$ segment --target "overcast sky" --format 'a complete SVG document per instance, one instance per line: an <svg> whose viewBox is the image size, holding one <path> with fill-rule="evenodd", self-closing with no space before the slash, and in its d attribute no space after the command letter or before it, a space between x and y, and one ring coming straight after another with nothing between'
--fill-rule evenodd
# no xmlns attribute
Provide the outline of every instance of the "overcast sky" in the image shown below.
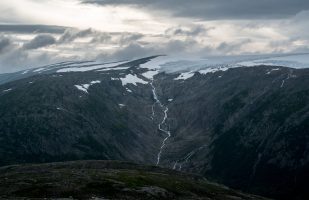
<svg viewBox="0 0 309 200"><path fill-rule="evenodd" d="M307 52L309 52L309 0L203 0L67 0L0 0L0 72L10 72L26 68L67 60L100 60L104 61L130 59L157 54L206 57L214 55L229 55Z"/></svg>

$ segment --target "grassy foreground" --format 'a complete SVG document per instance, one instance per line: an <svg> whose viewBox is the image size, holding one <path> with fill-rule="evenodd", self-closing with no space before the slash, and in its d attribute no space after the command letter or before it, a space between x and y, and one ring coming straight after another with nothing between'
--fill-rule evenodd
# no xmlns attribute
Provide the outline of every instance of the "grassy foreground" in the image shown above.
<svg viewBox="0 0 309 200"><path fill-rule="evenodd" d="M246 194L233 190L227 188L223 186L211 183L199 176L182 173L175 171L152 166L139 165L126 162L114 161L74 161L70 162L43 164L14 165L0 168L0 199L66 199L125 199L129 200L138 199L198 199L231 200L265 200L265 198Z"/></svg>

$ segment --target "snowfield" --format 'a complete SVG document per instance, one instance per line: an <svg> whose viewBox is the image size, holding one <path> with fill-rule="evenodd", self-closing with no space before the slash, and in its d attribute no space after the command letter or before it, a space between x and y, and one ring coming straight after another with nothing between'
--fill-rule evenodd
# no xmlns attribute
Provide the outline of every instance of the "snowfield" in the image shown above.
<svg viewBox="0 0 309 200"><path fill-rule="evenodd" d="M100 63L94 64L89 65L91 66L83 66L85 67L77 66L69 67L62 69L61 69L57 71L58 73L71 72L83 72L95 70L105 68L110 68L115 67L122 64L129 62L127 61L123 62L119 62L107 63L98 64Z"/></svg>
<svg viewBox="0 0 309 200"><path fill-rule="evenodd" d="M264 65L286 67L298 69L303 68L309 68L309 54L290 54L286 55L263 55L241 56L234 56L210 57L206 59L190 58L191 57L186 58L162 56L157 57L152 59L148 62L139 66L142 68L146 68L150 70L142 75L149 79L153 79L153 74L155 75L160 72L173 73L180 74L173 80L186 80L194 76L195 73L199 73L205 75L209 73L214 73L220 71L226 71L231 68L242 67L250 67ZM276 68L272 71L280 70ZM267 72L270 74L271 72Z"/></svg>
<svg viewBox="0 0 309 200"><path fill-rule="evenodd" d="M130 74L124 74L122 70L127 70L133 66L125 64L133 61L122 61L105 63L93 61L69 61L52 64L39 67L6 74L1 74L0 83L5 83L14 80L25 78L39 74L54 74L51 76L56 77L55 72L62 76L60 73L79 72L87 72L91 71L101 73L101 72L106 73L117 71L121 71L120 76L123 74L127 76L121 79L124 85L131 83L135 86L137 83L146 84L153 80L155 76L162 72L171 74L175 74L178 76L173 80L186 80L192 78L196 72L203 75L210 73L215 73L219 71L226 71L231 68L246 67L251 67L265 65L276 67L287 67L296 69L309 68L309 54L281 54L277 55L258 55L236 56L216 56L204 58L200 58L187 56L175 57L177 56L160 56L149 58L147 62L136 67L144 72L138 75L145 77L144 80L140 78L131 71ZM85 87L80 85L79 89L86 91ZM265 73L269 74L274 73L275 69ZM149 81L145 81L146 78Z"/></svg>
<svg viewBox="0 0 309 200"><path fill-rule="evenodd" d="M297 69L304 68L309 68L309 54L296 54L294 55L280 56L267 58L263 59L259 59L241 62L237 63L241 66L245 66L249 67L261 65L279 66L293 68Z"/></svg>

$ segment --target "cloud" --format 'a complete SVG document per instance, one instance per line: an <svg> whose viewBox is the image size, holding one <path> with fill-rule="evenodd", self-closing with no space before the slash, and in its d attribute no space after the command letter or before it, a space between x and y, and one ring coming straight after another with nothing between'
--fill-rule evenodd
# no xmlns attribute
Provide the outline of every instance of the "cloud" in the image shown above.
<svg viewBox="0 0 309 200"><path fill-rule="evenodd" d="M0 35L0 72L7 71L12 71L16 69L23 69L51 63L73 59L76 60L91 60L98 59L106 61L129 60L137 58L160 54L180 56L187 56L206 57L212 55L233 55L248 54L271 53L284 53L303 52L308 51L309 41L308 23L309 11L304 11L288 19L274 20L240 20L214 21L178 20L172 17L168 19L171 23L166 27L162 28L162 32L147 33L133 32L102 32L92 28L86 29L69 28L63 27L53 33L53 26L22 25L0 26L3 31ZM134 1L128 0L130 6L136 6ZM112 5L120 5L118 0ZM50 34L41 34L41 32L50 32ZM160 5L165 3L159 0ZM147 8L152 4L156 4L150 2ZM41 47L49 46L49 48L41 48Z"/></svg>
<svg viewBox="0 0 309 200"><path fill-rule="evenodd" d="M51 53L45 52L34 53L27 51L26 51L21 48L17 48L19 49L12 49L11 51L1 55L0 58L0 72L3 73L8 73L22 70L26 69L33 68L53 63L69 59Z"/></svg>
<svg viewBox="0 0 309 200"><path fill-rule="evenodd" d="M226 1L226 0L186 0L159 0L155 1L151 0L82 0L82 3L95 4L106 6L107 5L124 5L140 7L150 9L165 10L171 13L175 16L184 17L190 17L202 19L217 19L271 19L286 18L295 15L304 10L309 10L309 0L261 0L257 1L239 0Z"/></svg>
<svg viewBox="0 0 309 200"><path fill-rule="evenodd" d="M161 55L165 54L168 55L181 54L194 53L198 52L196 47L197 43L195 40L188 39L183 41L179 40L172 40L165 43L153 45L151 44L145 45L141 44L138 42L132 42L129 44L123 47L116 49L115 51L102 53L98 55L96 59L103 60L110 60L108 61L115 60L130 60L132 59L144 57L156 55Z"/></svg>
<svg viewBox="0 0 309 200"><path fill-rule="evenodd" d="M37 35L36 37L27 43L26 42L23 46L24 49L36 49L47 46L51 45L56 43L56 39L53 36L49 35Z"/></svg>
<svg viewBox="0 0 309 200"><path fill-rule="evenodd" d="M112 41L112 37L111 34L107 33L100 33L102 34L98 34L93 37L91 41L91 43L104 43L102 44L106 43L110 43Z"/></svg>
<svg viewBox="0 0 309 200"><path fill-rule="evenodd" d="M120 35L120 36L118 40L119 45L123 46L124 45L131 44L132 42L134 43L138 41L139 40L144 37L144 35L139 33L123 33L121 34Z"/></svg>
<svg viewBox="0 0 309 200"><path fill-rule="evenodd" d="M177 26L179 27L171 27L164 31L166 35L175 36L197 36L203 34L208 34L206 33L214 27L207 28L201 25L192 25L188 27Z"/></svg>
<svg viewBox="0 0 309 200"><path fill-rule="evenodd" d="M179 52L178 53L194 52L197 48L196 44L197 45L198 44L195 40L191 39L188 39L184 40L172 40L167 43L168 44L163 45L163 49L162 50L166 53L164 54L173 53Z"/></svg>
<svg viewBox="0 0 309 200"><path fill-rule="evenodd" d="M155 48L151 47L146 47L141 45L137 43L132 43L127 46L123 48L120 48L113 52L108 52L99 54L97 57L98 60L111 60L109 61L116 60L129 60L133 59L138 58L149 56L157 54L158 51Z"/></svg>
<svg viewBox="0 0 309 200"><path fill-rule="evenodd" d="M242 47L247 44L252 42L253 41L249 39L245 39L245 40L233 42L228 42L230 43L224 42L220 43L220 44L216 49L219 53L224 54L228 54L226 55L233 54L235 52L240 52Z"/></svg>
<svg viewBox="0 0 309 200"><path fill-rule="evenodd" d="M81 30L70 28L71 29L67 29L61 37L59 38L58 43L64 43L71 42L78 38L81 38L94 34L94 32L91 28L83 30Z"/></svg>
<svg viewBox="0 0 309 200"><path fill-rule="evenodd" d="M87 38L85 37L91 38L90 42L88 43L93 44L112 44L121 46L125 46L132 43L132 42L136 42L144 37L144 35L140 33L119 32L102 32L91 29L91 28L83 30L69 28L60 37L57 42L58 44L67 43L71 43L75 41L76 39L81 38Z"/></svg>
<svg viewBox="0 0 309 200"><path fill-rule="evenodd" d="M12 43L10 39L2 36L1 38L0 36L0 54L4 52Z"/></svg>

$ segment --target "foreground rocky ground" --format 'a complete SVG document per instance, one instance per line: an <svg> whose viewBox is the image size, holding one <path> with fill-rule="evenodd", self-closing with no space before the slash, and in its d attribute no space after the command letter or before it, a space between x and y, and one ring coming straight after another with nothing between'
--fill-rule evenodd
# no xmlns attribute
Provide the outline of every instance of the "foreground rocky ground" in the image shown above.
<svg viewBox="0 0 309 200"><path fill-rule="evenodd" d="M134 164L126 162L112 161L76 161L70 162L43 164L14 165L0 168L0 199L100 199L182 199L233 200L237 199L242 200L267 200L264 198L246 194L233 190L227 188L223 186L211 183L201 177L152 166L146 166Z"/></svg>

